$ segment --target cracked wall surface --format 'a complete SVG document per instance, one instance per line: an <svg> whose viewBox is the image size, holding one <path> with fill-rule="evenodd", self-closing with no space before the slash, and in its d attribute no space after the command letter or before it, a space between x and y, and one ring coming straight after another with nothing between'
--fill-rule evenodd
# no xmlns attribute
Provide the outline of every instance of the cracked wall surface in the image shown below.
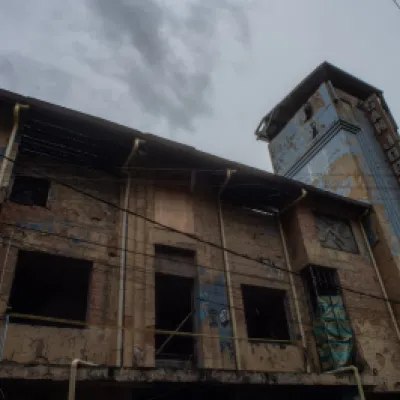
<svg viewBox="0 0 400 400"><path fill-rule="evenodd" d="M371 239L372 250L389 298L393 300L391 304L394 310L396 319L400 322L398 288L400 284L400 193L398 179L393 172L385 154L390 148L390 142L385 142L387 134L398 139L394 121L388 109L380 107L389 129L385 134L380 134L372 125L361 100L335 87L329 89L327 104L331 105L332 122L319 132L316 138L311 141L310 130L305 129L305 125L302 119L304 105L300 106L296 114L270 143L269 147L276 172L323 189L357 200L368 202L373 206L368 222L368 234ZM385 375L397 370L397 344L392 343L384 344L386 337L385 331L380 331L379 326L387 327L387 316L381 303L376 311L371 311L372 321L364 321L365 314L361 307L354 315L360 332L365 331L377 337L382 334L383 340L374 354L367 351L369 362L373 370L385 369ZM311 253L299 244L293 244L295 263L302 264L311 254L319 262L329 260L330 254L325 252L323 257L314 248ZM343 256L333 262L338 267L343 264L348 271L348 260ZM357 284L362 277L348 273L345 278ZM287 224L297 230L304 225L294 219ZM362 337L367 349L373 342ZM316 118L322 122L322 116L317 113ZM291 153L291 157L285 156L286 152ZM371 287L369 282L364 288ZM330 214L336 210L327 210Z"/></svg>
<svg viewBox="0 0 400 400"><path fill-rule="evenodd" d="M229 254L228 259L231 268L234 309L230 310L222 250L187 236L156 225L133 214L128 215L123 345L123 364L124 368L155 367L154 331L155 327L154 275L155 267L155 244L167 245L194 251L196 255L196 273L195 314L200 335L195 342L201 369L221 370L220 376L239 381L235 373L235 351L231 318L223 322L224 311L234 312L237 320L240 353L244 370L265 373L295 373L299 383L305 383L309 377L305 373L305 356L314 372L320 371L310 324L310 316L306 293L301 280L296 277L295 284L299 294L299 305L306 336L307 348L302 350L296 313L288 273L275 267L288 268L276 218L262 215L223 203L222 208L227 247L263 260L262 264ZM74 357L83 358L102 365L115 366L116 356L117 313L121 236L121 212L115 208L84 195L53 181L46 207L24 206L7 201L1 205L0 224L3 238L0 250L0 266L5 269L1 290L1 315L5 314L19 249L36 250L93 261L93 270L89 292L88 327L83 329L61 328L11 323L7 331L3 362L21 364L68 365ZM187 176L166 180L155 174L138 173L133 175L129 195L129 209L149 219L161 218L161 222L171 221L186 232L218 245L222 244L218 215L217 196L210 183L199 181L191 192L191 181ZM322 247L318 241L312 210L315 205L308 205L290 210L283 218L293 268L297 272L312 262L338 268L341 282L378 295L380 291L357 224L353 224L361 254L353 255ZM398 379L398 349L384 303L376 299L366 300L355 294L346 294L345 299L368 377L375 369L381 379L388 379L388 387L394 387ZM288 343L250 343L245 340L247 335L240 288L241 283L286 290L292 342ZM95 171L33 157L19 157L14 173L30 174L33 168L44 174L123 207L125 179L118 179ZM184 264L180 269L175 267L169 273L187 275ZM179 379L174 374L166 377L159 372L166 380ZM346 210L335 209L339 216ZM324 206L331 211L332 206L328 203ZM183 206L183 218L178 212ZM120 380L132 379L127 375Z"/></svg>
<svg viewBox="0 0 400 400"><path fill-rule="evenodd" d="M52 182L46 207L25 206L6 201L2 206L0 221L3 235L9 238L12 234L12 242L5 265L4 278L1 290L3 300L1 313L5 312L6 302L10 292L18 253L18 249L38 251L86 260L93 262L88 301L88 323L96 325L85 329L77 329L46 327L36 327L11 323L8 329L4 352L4 359L19 362L44 362L55 363L83 356L101 364L113 363L115 358L116 332L115 328L107 329L103 326L116 326L116 296L119 258L115 249L109 248L117 245L119 213L116 209L100 203L61 185ZM32 166L44 175L62 180L75 187L102 197L113 202L119 202L119 187L115 181L97 173L83 171L75 167L52 163L39 158L21 158L15 168L16 173L30 175ZM9 239L3 239L3 250L7 251Z"/></svg>

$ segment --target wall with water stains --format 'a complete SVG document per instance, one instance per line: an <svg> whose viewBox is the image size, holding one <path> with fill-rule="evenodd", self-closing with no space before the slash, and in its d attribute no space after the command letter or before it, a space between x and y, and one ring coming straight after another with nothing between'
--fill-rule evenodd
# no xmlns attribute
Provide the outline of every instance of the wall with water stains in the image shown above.
<svg viewBox="0 0 400 400"><path fill-rule="evenodd" d="M154 366L154 334L140 331L143 327L155 330L154 309L154 257L145 257L143 252L154 256L154 245L161 244L191 250L196 254L197 281L195 295L195 308L198 330L201 336L197 338L197 352L200 367L207 368L235 369L235 349L232 325L230 320L228 291L225 277L223 253L220 249L204 244L184 235L148 223L134 216L130 216L128 232L129 246L128 263L136 266L128 271L126 291L128 298L125 309L127 332L125 336L125 365ZM227 246L255 257L263 257L269 265L261 266L257 263L244 260L239 257L228 254L228 260L232 273L232 282L234 305L234 310L237 320L243 369L269 371L300 371L304 367L302 351L297 343L277 344L268 343L260 344L248 344L246 339L247 335L240 285L244 283L284 289L288 294L291 312L294 312L287 275L273 267L277 265L285 268L282 245L276 221L239 208L222 205ZM133 182L130 207L134 211L142 214L149 218L153 218L155 212L160 212L160 204L165 205L161 208L163 213L174 213L175 205L185 202L184 220L193 221L194 232L190 228L187 233L193 233L206 240L221 246L221 238L216 197L204 186L198 187L194 194L189 193L189 181L173 182L166 185L155 178L151 181L138 179ZM292 323L293 339L297 334L297 328ZM182 187L180 196L176 189L177 185ZM190 208L193 214L190 218L187 212ZM193 225L180 222L189 228ZM185 271L181 270L180 275L186 275ZM162 218L169 218L164 214Z"/></svg>
<svg viewBox="0 0 400 400"><path fill-rule="evenodd" d="M367 244L362 234L360 220L351 221L351 228L358 247L358 253L353 254L348 252L331 249L321 246L317 237L317 227L315 221L315 215L310 214L310 209L319 213L332 213L331 209L325 204L317 204L313 206L299 208L299 216L302 235L310 263L334 268L338 271L339 279L347 312L349 316L356 339L357 361L361 369L384 378L388 386L395 390L400 384L400 343L396 333L395 327L391 318L370 256L368 251Z"/></svg>
<svg viewBox="0 0 400 400"><path fill-rule="evenodd" d="M0 222L3 248L2 268L1 305L0 313L4 315L11 289L19 250L37 251L79 259L91 261L92 265L89 294L87 319L90 327L77 329L24 325L13 323L9 325L4 351L5 360L24 363L42 362L47 363L65 363L74 358L87 358L102 364L109 364L115 362L115 343L116 305L116 294L119 259L114 247L117 245L119 213L116 209L52 182L46 207L20 205L7 200L1 206ZM42 158L20 157L15 168L16 174L31 175L33 165L39 173L62 180L75 187L113 202L119 202L119 185L115 180L91 171L85 171L72 166L52 163ZM9 237L13 240L9 248ZM42 279L38 274L37 279Z"/></svg>
<svg viewBox="0 0 400 400"><path fill-rule="evenodd" d="M284 290L287 301L286 315L292 342L254 342L243 340L239 341L242 359L242 368L246 370L275 371L304 371L304 358L300 342L297 340L299 336L299 329L287 268L283 247L278 224L276 217L268 216L246 210L225 206L223 211L226 230L226 246L231 249L236 249L257 259L264 260L263 264L230 254L227 255L232 275L232 284L234 307L236 315L238 328L238 337L247 338L247 332L241 285L247 285Z"/></svg>
<svg viewBox="0 0 400 400"><path fill-rule="evenodd" d="M92 261L93 266L89 296L88 328L80 329L10 324L4 349L4 360L25 363L53 363L67 364L74 358L84 358L100 364L114 365L117 352L117 311L121 239L120 235L121 217L119 210L56 183L52 182L46 207L24 206L8 201L3 203L0 217L3 239L0 264L6 259L2 289L1 314L5 312L14 274L19 249L35 250ZM194 275L196 288L194 298L195 316L198 333L196 351L200 368L235 369L235 350L223 256L221 249L207 245L183 234L175 233L132 214L128 216L123 350L123 365L127 367L155 367L155 245L166 245L193 251L195 255ZM228 256L232 271L232 283L243 369L266 371L301 371L304 366L303 353L297 342L298 329L295 324L291 324L293 343L280 344L268 343L248 344L246 339L247 335L240 286L245 283L286 290L290 314L295 313L287 275L273 266L286 267L279 231L275 220L238 208L223 205L227 246L265 260L265 265L246 261L234 256ZM174 227L198 236L217 245L222 245L216 194L212 192L209 183L199 183L194 192L190 192L190 182L187 178L163 180L155 176L139 174L133 178L129 196L129 209L152 220L156 217L162 222L171 221ZM16 174L30 174L33 168L42 174L69 184L115 204L123 205L125 179L117 180L95 172L34 157L23 157L17 160ZM186 276L185 265L166 272ZM7 254L8 238L13 235L12 245ZM182 208L182 219L178 213Z"/></svg>
<svg viewBox="0 0 400 400"><path fill-rule="evenodd" d="M273 141L269 146L275 169L277 173L356 200L366 201L373 205L373 214L368 225L369 233L376 238L371 243L390 297L397 300L400 281L400 195L399 184L387 160L370 122L362 107L362 101L337 88L332 88L325 103L330 106L331 124L326 124L326 129L321 129L315 139L310 140L310 129L306 129L301 117L304 113L304 104ZM320 127L325 121L320 113L315 115ZM392 117L388 114L389 121L393 121ZM394 308L400 308L395 303ZM317 92L321 91L323 84Z"/></svg>
<svg viewBox="0 0 400 400"><path fill-rule="evenodd" d="M308 119L303 107L296 113L277 136L269 143L269 149L272 163L275 173L285 175L292 165L301 159L301 158L313 144L317 137L322 135L327 131L337 118L336 110L329 94L328 88L326 84L322 84L314 94L309 98L308 103L311 108L311 117Z"/></svg>

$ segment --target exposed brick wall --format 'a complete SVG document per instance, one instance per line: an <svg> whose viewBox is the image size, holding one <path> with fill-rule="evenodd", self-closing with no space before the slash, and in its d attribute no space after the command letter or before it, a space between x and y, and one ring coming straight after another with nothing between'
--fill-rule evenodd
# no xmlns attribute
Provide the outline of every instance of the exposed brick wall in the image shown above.
<svg viewBox="0 0 400 400"><path fill-rule="evenodd" d="M388 385L394 385L400 378L400 366L397 360L400 353L400 344L395 332L385 301L381 299L383 295L362 234L359 221L352 221L351 226L359 248L360 254L354 254L322 247L317 239L315 217L311 210L303 206L298 206L298 216L300 223L302 240L307 251L309 263L317 265L336 268L338 272L340 283L343 289L343 294L345 305L355 333L357 348L361 366L367 371L373 371L383 377L387 378ZM362 295L356 292L369 294L369 296Z"/></svg>
<svg viewBox="0 0 400 400"><path fill-rule="evenodd" d="M37 360L37 351L31 343L44 343L40 357L51 362L60 362L84 355L96 362L107 364L114 364L115 350L116 300L119 259L117 250L106 247L116 245L118 234L118 211L67 188L52 182L46 208L33 206L23 206L7 201L1 207L0 222L7 224L18 224L21 228L16 228L6 225L1 225L2 234L8 236L13 235L13 246L26 250L39 251L92 261L93 265L89 290L88 313L88 323L92 325L85 330L77 329L42 327L34 327L12 324L8 333L4 356L9 360L31 362ZM76 187L118 204L119 183L98 173L59 164L50 163L47 159L19 158L15 173L30 174L31 168L39 169L44 175L49 175ZM12 246L12 252L8 259L3 294L6 302L10 292L12 276L17 258L17 249ZM3 253L7 245L6 241L3 245ZM63 345L65 341L70 344Z"/></svg>
<svg viewBox="0 0 400 400"><path fill-rule="evenodd" d="M118 250L87 244L83 240L99 242L105 246L121 246L121 234L122 212L53 183L47 208L21 206L7 202L2 205L0 221L10 223L23 223L26 229L14 231L14 237L24 249L34 248L49 252L93 261L89 301L88 320L92 327L83 330L42 327L28 327L14 324L10 327L5 348L5 359L20 362L67 363L74 357L84 358L103 364L115 364L116 347L120 254ZM216 337L199 337L197 348L201 366L205 368L235 369L233 340L220 339L221 332L230 332L211 322L209 311L214 308L217 313L226 306L228 300L224 267L223 251L183 235L156 226L140 217L128 215L124 321L124 367L154 367L154 336L155 320L154 288L155 244L163 244L195 251L196 277L199 286L196 295L196 311L199 324L199 333ZM282 242L276 218L261 215L224 204L222 208L227 247L256 258L270 260L264 265L228 253L228 260L231 268L233 298L239 339L247 336L240 284L248 284L282 289L287 292L293 344L252 344L240 339L242 367L247 370L272 371L304 371L303 351L298 336L298 323L288 274L273 267L287 268ZM297 272L310 263L338 268L341 283L380 296L380 289L359 227L356 223L352 224L361 253L356 255L323 248L318 241L312 205L304 203L286 212L282 219L293 269ZM400 351L384 302L345 292L345 300L357 339L358 348L368 371L376 369L381 376L391 376L391 383L395 382ZM187 201L191 202L194 232L199 237L221 246L221 238L216 195L201 184L193 194L188 193L187 182L181 183ZM122 206L124 201L124 182L115 181L93 172L86 173L57 165L40 166L43 170L60 179L70 178L69 183ZM163 183L152 177L137 177L132 179L129 208L135 212L153 220L163 202L174 201L167 193ZM308 359L314 371L319 369L312 332L306 294L300 278L294 276L308 347ZM11 287L13 270L17 257L17 249L11 247L4 275L2 313ZM24 159L17 172L28 171L31 164L38 166L38 160ZM0 250L0 269L8 246L6 240ZM73 236L74 240L37 232L38 229L61 235ZM10 236L11 230L3 226L2 234ZM177 209L172 205L165 208L166 212Z"/></svg>

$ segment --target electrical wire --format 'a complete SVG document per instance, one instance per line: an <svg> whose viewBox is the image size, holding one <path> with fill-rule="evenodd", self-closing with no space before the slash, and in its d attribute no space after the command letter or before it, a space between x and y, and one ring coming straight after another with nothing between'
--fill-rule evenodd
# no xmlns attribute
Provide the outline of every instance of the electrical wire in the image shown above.
<svg viewBox="0 0 400 400"><path fill-rule="evenodd" d="M288 282L258 275L245 274L237 272L239 273L231 273L234 275L239 275L252 278L259 280L273 281L288 285ZM154 272L146 268L138 265L128 264L127 267L136 271L142 271L142 272L151 274ZM195 299L214 305L219 305L224 307L228 307L227 303L221 303L211 299L206 300L202 297L195 297ZM157 258L184 264L186 265L190 264L194 266L200 266L197 264L193 264L185 262L181 260L176 260L169 258L158 257L150 254L143 254L157 259ZM55 249L42 244L38 247L29 244L28 248L32 248L37 251L43 251L43 249L53 250ZM94 259L93 261L104 266L119 269L119 265L106 263L103 261ZM363 296L371 297L372 294L350 290L354 293ZM14 235L12 240L19 243L26 248L27 247L26 242L16 239ZM203 268L215 270L222 273L222 271L216 268L202 265ZM299 298L306 304L308 301L308 297L304 295ZM211 283L215 287L226 287L226 284ZM242 312L244 311L244 307L233 307L231 308ZM346 306L347 309L363 309L362 307ZM289 322L299 323L298 319L288 319ZM145 283L144 286L148 287L155 288L155 285ZM378 296L374 296L374 299L379 300L386 300ZM134 282L134 278L127 278L127 281L131 281ZM12 238L8 237L0 236L4 239L8 240ZM343 286L337 285L337 289L343 289ZM238 300L243 298L240 296L236 296L237 301ZM93 267L93 269L104 270L101 268ZM305 326L312 327L312 325L302 324ZM18 246L10 245L13 247L19 248ZM282 288L281 290L286 290Z"/></svg>
<svg viewBox="0 0 400 400"><path fill-rule="evenodd" d="M400 11L400 4L396 1L398 0L392 0L393 2Z"/></svg>
<svg viewBox="0 0 400 400"><path fill-rule="evenodd" d="M166 257L158 256L154 254L127 249L125 252L133 254L140 255L157 259L162 259L186 265L191 265L195 267L216 271L222 273L223 271L215 267L207 266L201 264L191 263L177 259ZM12 224L0 221L0 225L4 225L15 228L41 233L50 236L56 236L70 240L75 240L77 239L66 235L60 234L34 228L22 227L16 224ZM368 296L372 298L387 301L394 304L400 304L400 300L389 299L387 300L383 297L364 292L348 287L341 285L337 285L340 289L364 296ZM282 272L289 273L301 279L302 279L301 273L291 271L283 267L280 267L262 262L258 259L250 258L250 261L261 265L265 268L269 268L278 270ZM86 239L78 239L82 242L85 243L110 249L121 250L123 248L116 246L110 246L97 242ZM252 278L270 280L274 280L282 282L281 280L275 279L254 274L242 273L234 271L232 274ZM139 242L134 239L130 239L132 242L145 244L145 242ZM114 267L119 268L119 265ZM241 264L248 266L248 264Z"/></svg>
<svg viewBox="0 0 400 400"><path fill-rule="evenodd" d="M177 233L189 238L217 249L225 251L228 253L265 266L265 264L254 258L248 255L219 245L215 243L197 236L197 235L187 233L154 220L144 215L142 215L136 212L119 206L102 198L70 185L55 178L44 174L32 168L31 171L39 176L54 182L75 192L116 209L144 220L144 221L148 222L172 232ZM365 296L369 296L374 298L399 304L398 300L388 300L382 297L371 295L350 288L342 287L341 288L348 291ZM300 276L300 274L275 265L270 267L272 268L290 273L294 275ZM15 164L16 161L3 155L2 157Z"/></svg>
<svg viewBox="0 0 400 400"><path fill-rule="evenodd" d="M259 262L261 261L246 254L238 252L234 250L226 248L207 240L205 240L195 235L184 232L161 223L131 210L126 209L106 200L77 188L52 177L43 174L32 168L32 171L39 176L54 182L60 185L70 189L76 192L99 202L107 205L118 210L142 219L148 222L168 230L182 235L214 248L225 251L229 253L242 258L265 266L265 263ZM272 268L299 276L300 274L275 265L270 267ZM350 288L340 287L344 290L352 291L355 293L362 295L369 295L358 291L356 291ZM382 297L382 300L393 302L397 304L399 303L395 300L387 300ZM14 163L16 162L10 158L3 156L3 157ZM379 296L374 296L374 298L379 298Z"/></svg>

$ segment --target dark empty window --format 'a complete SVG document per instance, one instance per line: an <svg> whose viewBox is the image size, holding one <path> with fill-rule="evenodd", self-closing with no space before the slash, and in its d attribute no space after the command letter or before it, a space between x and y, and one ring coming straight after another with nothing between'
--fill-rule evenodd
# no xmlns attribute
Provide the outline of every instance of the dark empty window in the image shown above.
<svg viewBox="0 0 400 400"><path fill-rule="evenodd" d="M313 312L317 314L317 298L321 296L336 296L341 294L337 272L335 269L331 268L312 266L310 266L302 271L302 275L307 287Z"/></svg>
<svg viewBox="0 0 400 400"><path fill-rule="evenodd" d="M311 119L313 115L313 111L312 107L310 103L306 103L304 107L305 122Z"/></svg>
<svg viewBox="0 0 400 400"><path fill-rule="evenodd" d="M248 338L261 339L290 340L290 336L287 318L286 303L286 292L281 290L255 286L241 285Z"/></svg>
<svg viewBox="0 0 400 400"><path fill-rule="evenodd" d="M92 263L87 261L52 255L46 253L25 251L19 251L10 298L11 313L14 313L86 322L88 292ZM46 321L37 319L14 317L11 321L20 323L66 327L73 326L79 327L83 325Z"/></svg>
<svg viewBox="0 0 400 400"><path fill-rule="evenodd" d="M47 202L48 194L50 187L50 181L45 179L38 178L29 176L16 176L13 185L11 193L9 198L11 202L17 203L22 205L37 206L45 207Z"/></svg>
<svg viewBox="0 0 400 400"><path fill-rule="evenodd" d="M185 332L193 333L193 321L194 321L192 297L194 283L194 279L161 273L155 273L155 300L156 322L156 329L161 330ZM156 333L155 344L156 342L156 361L163 360L179 367L179 362L194 361L194 338L191 336L160 334Z"/></svg>

